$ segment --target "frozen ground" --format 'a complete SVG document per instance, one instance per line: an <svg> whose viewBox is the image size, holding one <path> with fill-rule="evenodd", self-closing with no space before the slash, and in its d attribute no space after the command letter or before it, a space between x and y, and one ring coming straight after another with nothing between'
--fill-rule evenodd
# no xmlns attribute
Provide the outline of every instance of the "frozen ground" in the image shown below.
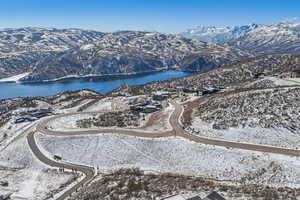
<svg viewBox="0 0 300 200"><path fill-rule="evenodd" d="M20 74L6 78L0 79L0 82L16 82L23 78L24 77L25 77L31 73L23 73L21 74Z"/></svg>
<svg viewBox="0 0 300 200"><path fill-rule="evenodd" d="M85 110L83 111L87 112L100 111L108 111L112 110L112 102L104 101L100 101L98 102L93 105L89 107Z"/></svg>
<svg viewBox="0 0 300 200"><path fill-rule="evenodd" d="M22 135L23 131L30 127L31 125L31 123L29 122L17 124L14 123L14 120L10 120L9 122L4 125L4 126L0 128L0 150L6 146L10 143L17 137L21 135Z"/></svg>
<svg viewBox="0 0 300 200"><path fill-rule="evenodd" d="M143 130L148 131L158 132L162 132L172 130L172 127L169 122L169 119L171 115L175 109L175 107L171 104L169 104L168 107L167 107L160 112L153 115L157 115L159 118L156 120L149 126L146 125ZM150 117L150 114L146 115L146 120L147 122Z"/></svg>
<svg viewBox="0 0 300 200"><path fill-rule="evenodd" d="M264 79L269 80L271 81L278 86L286 86L295 85L299 85L300 83L300 82L297 82L297 77L295 80L292 78L288 79L284 79L273 77L267 77Z"/></svg>
<svg viewBox="0 0 300 200"><path fill-rule="evenodd" d="M193 134L198 136L211 138L231 141L258 144L268 145L296 149L300 149L300 138L299 134L291 132L287 129L281 128L250 128L251 127L245 128L230 128L222 130L217 130L212 128L212 124L207 123L196 117L193 121L192 126L186 130Z"/></svg>
<svg viewBox="0 0 300 200"><path fill-rule="evenodd" d="M95 117L99 114L77 114L73 115L64 117L60 117L50 121L48 124L48 127L50 127L50 129L58 131L64 131L78 129L78 126L76 125L76 121L84 119L87 119L93 117Z"/></svg>
<svg viewBox="0 0 300 200"><path fill-rule="evenodd" d="M75 102L71 101L69 104L69 102L67 103L63 103L59 106L63 108L61 109L58 108L58 111L56 112L60 113L64 113L77 112L80 107L92 101L91 99L85 99L81 101L80 99L80 103L78 105L74 106L71 105ZM69 107L71 108L68 108Z"/></svg>
<svg viewBox="0 0 300 200"><path fill-rule="evenodd" d="M117 97L111 98L112 97L108 97L100 100L94 104L90 106L83 111L87 112L102 111L116 111L125 110L129 108L127 101L126 103L126 98L121 98Z"/></svg>
<svg viewBox="0 0 300 200"><path fill-rule="evenodd" d="M0 186L0 194L5 193L13 193L12 200L26 199L29 200L40 200L44 199L52 192L56 193L62 185L69 181L74 175L63 173L65 174L59 173L55 170L45 165L39 161L35 159L30 150L27 143L27 141L24 137L10 145L4 150L0 151L0 181L8 181L9 184L8 187L4 187Z"/></svg>
<svg viewBox="0 0 300 200"><path fill-rule="evenodd" d="M287 80L298 82L300 85L300 78L291 78Z"/></svg>
<svg viewBox="0 0 300 200"><path fill-rule="evenodd" d="M174 106L170 104L159 113L143 114L145 116L139 118L139 127L124 127L127 128L131 128L138 129L143 127L142 131L148 132L167 131L173 129L169 123L169 118L174 110ZM76 122L80 120L92 118L97 116L100 114L76 114L67 116L54 119L49 122L48 125L52 130L61 131L66 131L70 130L79 129L79 128ZM105 113L111 110L118 110L123 109L125 105L120 104L122 103L117 103L113 101L104 100L99 102L88 108L85 112L101 112ZM151 121L150 126L148 121L153 114L159 118L154 117ZM99 127L93 127L90 129L99 129ZM80 128L80 130L86 130L88 129ZM105 128L110 128L108 127L102 127Z"/></svg>
<svg viewBox="0 0 300 200"><path fill-rule="evenodd" d="M240 183L247 183L266 184L272 186L281 186L300 187L300 158L296 158L265 153L258 153L250 151L224 148L220 147L204 145L192 142L179 138L151 139L143 139L134 137L115 135L110 135L66 137L55 137L38 135L38 141L43 148L50 153L60 155L67 161L96 166L102 171L126 167L138 167L145 170L160 172L165 172L180 173L190 175L196 175L226 181L236 181Z"/></svg>
<svg viewBox="0 0 300 200"><path fill-rule="evenodd" d="M130 128L138 129L142 127L143 127L142 131L147 132L158 132L167 131L172 129L171 125L169 123L169 118L173 111L174 111L174 107L170 103L169 106L161 111L158 115L159 115L159 119L154 121L151 125L147 126L146 124L153 113L151 114L145 114L145 120L141 117L139 120L140 127L126 127L123 129ZM80 120L87 119L95 117L96 117L100 114L75 114L73 115L57 118L53 120L52 120L48 123L48 127L53 130L60 131L68 131L76 129L80 130L99 129L99 127L93 127L88 129L80 128L78 126L76 122ZM100 106L98 107L94 106L90 112L95 111L98 109L98 111L101 111ZM107 112L107 106L103 105L102 110L103 112ZM108 101L106 105L107 105L111 104ZM110 128L108 127L102 127L105 128Z"/></svg>

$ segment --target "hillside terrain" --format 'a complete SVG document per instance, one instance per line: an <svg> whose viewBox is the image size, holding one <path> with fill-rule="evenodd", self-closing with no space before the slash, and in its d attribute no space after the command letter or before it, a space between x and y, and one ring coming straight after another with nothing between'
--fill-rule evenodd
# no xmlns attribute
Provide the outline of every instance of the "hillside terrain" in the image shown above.
<svg viewBox="0 0 300 200"><path fill-rule="evenodd" d="M9 29L4 29L0 30L0 78L7 77L23 73L32 71L35 63L39 60L52 54L55 52L62 52L66 51L70 49L76 49L85 44L94 42L99 39L100 39L103 33L94 31L88 31L76 29L55 29L33 28L27 27L29 28Z"/></svg>
<svg viewBox="0 0 300 200"><path fill-rule="evenodd" d="M150 94L160 91L171 94L176 97L181 96L186 103L185 111L183 114L183 125L192 133L197 135L221 138L227 137L231 139L245 142L250 140L264 144L283 146L293 148L297 148L298 136L300 132L298 110L300 106L299 87L300 83L299 79L290 78L293 73L298 73L298 77L300 67L299 56L283 55L268 55L252 58L236 64L199 73L195 73L186 77L158 83L153 83L140 86L125 87L118 90L113 91L112 94L117 94L124 90L131 95ZM276 131L276 135L272 134L272 130ZM282 137L285 137L285 141L282 141ZM251 135L256 138L250 139Z"/></svg>
<svg viewBox="0 0 300 200"><path fill-rule="evenodd" d="M194 116L200 116L200 119L208 123L213 123L213 128L218 129L225 129L231 127L242 127L240 128L249 127L274 128L285 128L296 133L297 134L300 130L299 123L300 125L300 116L298 115L300 107L299 102L300 92L299 87L290 87L288 88L281 88L247 91L238 93L234 93L230 95L220 95L214 98L210 98L206 101L200 104Z"/></svg>
<svg viewBox="0 0 300 200"><path fill-rule="evenodd" d="M146 200L181 193L190 196L196 195L204 196L212 191L216 191L227 199L249 200L256 199L270 199L295 200L299 194L300 177L299 146L300 120L299 116L300 88L299 72L300 62L299 56L287 55L265 55L247 59L240 62L213 69L195 73L185 77L162 82L155 82L138 86L125 85L105 95L99 94L90 90L70 91L47 97L19 98L1 100L0 149L0 165L9 176L2 178L9 183L9 187L0 187L0 191L11 191L14 195L33 199L36 197L47 198L62 192L64 198L72 194L71 199L139 199ZM41 193L33 192L26 194L21 190L23 182L17 180L36 169L40 169L38 177L48 181L48 172L65 177L55 184L51 184L50 190L40 186ZM43 167L28 162L33 158L44 163ZM61 166L72 171L72 175L62 171ZM81 187L82 182L87 180L85 186ZM38 188L38 184L34 184L33 188ZM74 185L67 184L70 180ZM17 167L12 171L11 167Z"/></svg>
<svg viewBox="0 0 300 200"><path fill-rule="evenodd" d="M187 31L182 33L185 37L194 38L205 41L217 43L225 43L240 49L250 51L256 54L292 54L296 55L300 54L300 23L296 23L282 22L282 23L270 25L262 25L252 24L243 26L227 27L216 27L212 26L206 27L201 26L194 29L190 29Z"/></svg>
<svg viewBox="0 0 300 200"><path fill-rule="evenodd" d="M229 41L229 40L233 40L238 38L242 35L243 35L263 25L256 24L252 24L240 26L223 26L225 27L219 26L220 27L214 26L199 26L195 28L188 29L187 31L180 33L184 36L188 38L192 38L207 42L216 43L225 43Z"/></svg>
<svg viewBox="0 0 300 200"><path fill-rule="evenodd" d="M123 90L127 90L132 94L145 94L161 90L171 92L177 91L198 92L202 92L210 88L221 89L225 89L227 88L232 90L236 89L240 89L252 82L259 80L265 76L280 76L281 74L290 73L294 71L300 70L300 56L282 55L267 55L265 56L260 56L248 59L238 63L211 70L204 72L194 73L188 76L159 83L152 83L140 86L134 86L127 88L122 88ZM262 84L258 84L254 87L263 88L266 86ZM117 90L113 92L119 91Z"/></svg>
<svg viewBox="0 0 300 200"><path fill-rule="evenodd" d="M174 69L190 71L199 71L216 67L221 66L225 64L234 63L244 58L251 56L251 54L234 48L227 45L209 44L196 40L188 39L178 35L174 35L152 32L123 31L112 33L104 33L74 29L53 29L26 28L22 29L7 29L0 31L0 46L2 46L0 53L0 67L1 73L0 78L4 78L22 73L29 72L29 74L22 79L25 81L34 81L51 80L68 76L104 75L111 74L126 74L158 71L163 70Z"/></svg>
<svg viewBox="0 0 300 200"><path fill-rule="evenodd" d="M278 46L284 40L279 36L273 46L263 43L270 50L277 51L277 47L290 54L253 55L246 52L253 50L254 54L262 54L266 52L255 45L246 51L226 45L208 43L178 35L145 32L127 31L104 33L74 29L67 30L26 28L2 30L0 37L2 46L0 63L3 77L28 72L21 80L28 81L51 80L69 76L102 75L115 73L124 74L173 69L189 71L197 71L185 77L135 86L124 85L106 94L100 94L91 90L68 91L51 96L4 99L0 100L0 193L8 192L12 194L12 199L50 199L54 197L59 200L92 199L130 199L153 200L176 194L183 194L186 198L196 195L205 196L214 190L227 199L248 200L256 199L261 200L270 199L295 200L299 197L300 177L300 116L300 57L294 54L298 48L289 49ZM262 25L252 25L245 27L239 27L231 38L235 40L241 35L246 37L254 31L265 29ZM278 28L289 29L298 25L280 24ZM231 29L217 31L227 33ZM224 40L229 38L223 35Z"/></svg>
<svg viewBox="0 0 300 200"><path fill-rule="evenodd" d="M197 188L202 188L201 196L205 196L211 189L213 187L218 191L219 191L223 194L227 194L228 199L242 200L245 199L261 199L265 198L274 199L286 199L293 198L293 193L299 193L299 191L288 190L284 192L280 189L270 187L266 188L254 184L247 187L241 188L234 186L218 183L214 183L213 181L197 177L168 173L157 174L149 173L136 169L120 169L120 170L109 173L99 178L81 193L70 199L73 200L80 200L89 199L93 200L108 197L118 199L130 200L137 199L158 199L163 196L170 196L169 191L173 191L175 195L184 191L186 193L186 197L192 197L196 194L200 195Z"/></svg>
<svg viewBox="0 0 300 200"><path fill-rule="evenodd" d="M72 76L76 77L94 75L123 74L132 74L173 69L196 72L235 63L255 55L268 54L289 54L296 55L300 53L300 24L289 22L270 25L263 25L253 24L241 26L227 27L201 26L182 33L183 36L153 32L123 31L111 33L77 29L62 29L30 28L8 29L0 30L0 79L23 74L22 81L35 81L52 80Z"/></svg>

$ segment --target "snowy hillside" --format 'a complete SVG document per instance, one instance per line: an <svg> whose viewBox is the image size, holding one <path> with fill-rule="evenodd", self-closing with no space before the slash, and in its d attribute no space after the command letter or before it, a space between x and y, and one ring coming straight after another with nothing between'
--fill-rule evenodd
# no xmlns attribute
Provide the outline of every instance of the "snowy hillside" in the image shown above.
<svg viewBox="0 0 300 200"><path fill-rule="evenodd" d="M148 72L157 71L165 69L180 69L192 71L198 71L216 67L235 62L251 55L228 45L210 44L196 40L186 38L180 35L176 35L151 32L123 31L112 33L104 33L74 29L53 29L25 28L23 29L6 29L0 32L0 52L0 78L5 78L27 72L31 73L23 80L36 81L54 79L72 75L73 76L118 74L122 74Z"/></svg>
<svg viewBox="0 0 300 200"><path fill-rule="evenodd" d="M270 25L261 25L253 24L242 26L226 27L204 26L200 26L194 29L190 29L182 33L185 37L191 38L195 38L204 41L216 43L225 43L243 50L247 50L259 54L300 54L300 23L283 22L278 24Z"/></svg>
<svg viewBox="0 0 300 200"><path fill-rule="evenodd" d="M201 40L206 42L223 43L224 43L235 38L237 38L244 34L261 26L262 25L254 24L248 24L250 25L236 26L226 26L222 27L212 26L199 26L193 29L189 29L185 32L182 33L182 35L189 38L193 38Z"/></svg>
<svg viewBox="0 0 300 200"><path fill-rule="evenodd" d="M270 54L277 53L300 54L300 23L281 23L279 24L259 27L247 33L236 39L230 40L228 42L229 44L237 47L241 49L254 51L260 54Z"/></svg>

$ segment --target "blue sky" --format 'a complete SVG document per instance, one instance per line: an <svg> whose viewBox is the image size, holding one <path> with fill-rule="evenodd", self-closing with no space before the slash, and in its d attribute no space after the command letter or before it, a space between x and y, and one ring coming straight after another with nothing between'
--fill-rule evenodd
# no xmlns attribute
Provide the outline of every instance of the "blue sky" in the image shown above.
<svg viewBox="0 0 300 200"><path fill-rule="evenodd" d="M176 33L184 31L185 29L194 27L198 25L239 25L253 23L270 24L292 19L296 17L300 17L300 0L167 0L66 0L1 0L0 5L0 28L32 26L38 27L79 28L91 29L108 32L119 30L153 30L163 32Z"/></svg>

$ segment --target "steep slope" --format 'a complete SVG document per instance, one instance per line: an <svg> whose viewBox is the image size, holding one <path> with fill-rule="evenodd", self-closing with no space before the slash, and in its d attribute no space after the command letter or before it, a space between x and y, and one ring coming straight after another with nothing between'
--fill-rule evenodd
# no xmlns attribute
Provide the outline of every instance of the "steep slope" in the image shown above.
<svg viewBox="0 0 300 200"><path fill-rule="evenodd" d="M70 49L78 48L81 46L95 41L102 37L103 33L94 31L88 31L76 29L56 29L34 28L22 28L18 29L6 29L0 30L0 78L4 78L10 76L16 75L21 73L28 72L32 71L32 66L39 60L50 55L55 54L55 52L62 52L67 51Z"/></svg>
<svg viewBox="0 0 300 200"><path fill-rule="evenodd" d="M292 54L296 55L300 54L300 23L292 23L287 22L271 25L260 25L254 24L243 26L228 27L200 26L194 29L190 29L182 34L187 37L191 38L195 38L204 41L212 42L217 43L226 43L230 45L246 51L251 51L257 54Z"/></svg>
<svg viewBox="0 0 300 200"><path fill-rule="evenodd" d="M257 28L261 26L262 25L254 24L248 24L250 25L236 26L228 26L224 27L210 26L199 26L193 29L189 29L181 34L186 37L188 38L192 38L207 42L220 43L226 43L227 41L235 39L240 37L246 33Z"/></svg>
<svg viewBox="0 0 300 200"><path fill-rule="evenodd" d="M170 92L175 91L182 90L200 92L207 90L209 88L217 88L222 89L227 88L236 89L245 87L249 83L261 79L260 76L278 76L281 74L290 72L300 70L300 56L284 55L265 55L248 59L238 63L203 72L194 73L188 76L160 83L156 83L148 84L141 86L135 86L127 88L128 91L135 94L145 94L161 90ZM258 88L259 86L255 86Z"/></svg>
<svg viewBox="0 0 300 200"><path fill-rule="evenodd" d="M300 54L300 24L290 23L282 23L275 25L265 26L259 27L247 33L236 39L228 40L229 44L245 50L249 50L259 54L280 54L284 53L289 54Z"/></svg>
<svg viewBox="0 0 300 200"><path fill-rule="evenodd" d="M27 27L29 28L10 29L6 29L0 30L0 52L2 56L7 55L15 54L24 52L43 51L62 51L67 50L71 48L77 48L84 44L96 41L103 36L103 33L95 31L90 31L77 29L73 29L37 28L33 28Z"/></svg>
<svg viewBox="0 0 300 200"><path fill-rule="evenodd" d="M146 32L124 31L113 33L103 33L73 29L62 30L54 29L19 29L15 30L4 30L2 34L0 45L7 47L0 52L0 70L4 73L0 76L5 77L23 72L31 72L31 74L23 79L27 81L36 81L54 79L72 75L75 76L92 75L120 74L156 71L170 68L191 71L199 71L225 65L223 64L233 63L250 56L250 54L226 45L210 44L196 40L185 38L179 35L171 35L167 34ZM33 36L38 33L43 36ZM16 66L15 69L10 66Z"/></svg>

